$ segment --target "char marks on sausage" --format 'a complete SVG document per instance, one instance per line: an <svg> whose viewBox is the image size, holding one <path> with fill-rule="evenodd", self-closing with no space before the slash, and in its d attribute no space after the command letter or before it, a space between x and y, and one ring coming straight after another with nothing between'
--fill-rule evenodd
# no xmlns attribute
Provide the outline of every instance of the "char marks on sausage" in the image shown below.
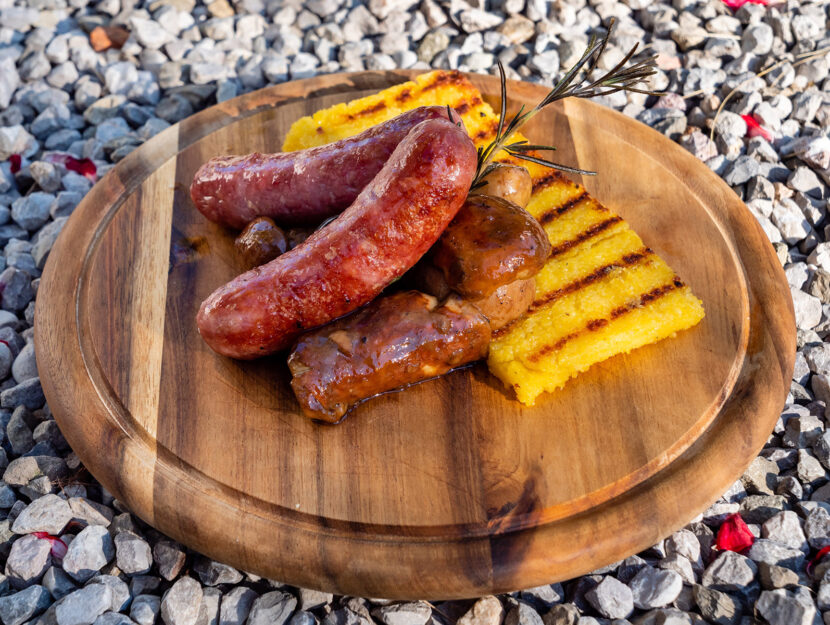
<svg viewBox="0 0 830 625"><path fill-rule="evenodd" d="M447 107L431 106L414 109L356 135L330 144L300 151L272 154L255 153L244 156L224 156L212 158L198 170L191 185L191 197L196 207L210 220L240 230L257 217L271 217L280 225L316 225L331 216L336 215L352 204L362 189L375 177L396 147L418 123L432 119L447 119ZM460 119L453 112L453 121Z"/></svg>
<svg viewBox="0 0 830 625"><path fill-rule="evenodd" d="M491 336L489 321L477 308L453 295L440 307L434 297L415 291L407 291L379 298L361 310L301 337L287 361L293 377L291 384L305 416L335 423L357 402L384 392L432 378L485 356Z"/></svg>
<svg viewBox="0 0 830 625"><path fill-rule="evenodd" d="M398 145L382 169L343 214L308 238L305 242L268 263L241 275L218 289L203 302L197 317L198 330L209 346L222 355L246 359L255 358L287 348L302 333L346 314L371 301L388 285L416 263L437 239L465 201L476 168L476 149L463 127L444 119L434 119L419 123Z"/></svg>

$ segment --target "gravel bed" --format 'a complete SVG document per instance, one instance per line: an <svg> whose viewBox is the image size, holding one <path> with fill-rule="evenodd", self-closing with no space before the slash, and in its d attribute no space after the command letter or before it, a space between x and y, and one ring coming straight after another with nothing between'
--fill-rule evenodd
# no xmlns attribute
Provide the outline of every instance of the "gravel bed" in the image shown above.
<svg viewBox="0 0 830 625"><path fill-rule="evenodd" d="M809 54L829 47L827 2L786 2L770 7L750 3L733 10L719 0L555 0L370 0L366 5L347 0L138 0L27 0L0 0L0 343L0 591L0 621L5 625L266 625L434 625L479 625L716 624L830 625L830 558L806 566L830 541L830 436L824 411L830 399L830 251L827 218L830 177L830 85L827 56ZM577 59L591 32L602 32L613 17L619 25L606 59L608 67L636 42L649 43L661 56L652 87L670 92L661 98L616 93L603 102L648 124L677 141L725 179L746 202L775 247L790 283L798 325L798 350L791 391L772 437L743 477L691 524L644 552L576 580L477 600L433 604L335 596L263 579L204 558L146 526L91 478L64 440L45 403L37 373L31 326L40 273L61 227L91 185L90 161L99 175L158 131L209 105L267 85L326 72L438 67L490 73L499 58L511 77L549 84ZM755 541L741 553L712 548L725 518L740 513Z"/></svg>

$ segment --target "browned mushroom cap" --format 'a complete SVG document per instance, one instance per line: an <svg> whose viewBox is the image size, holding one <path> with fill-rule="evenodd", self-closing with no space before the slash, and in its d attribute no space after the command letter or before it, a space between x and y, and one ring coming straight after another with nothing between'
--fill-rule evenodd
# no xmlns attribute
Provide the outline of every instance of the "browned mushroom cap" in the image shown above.
<svg viewBox="0 0 830 625"><path fill-rule="evenodd" d="M466 298L479 299L488 296L501 286L515 281L533 277L543 266L551 250L548 238L541 226L527 211L513 203L501 198L472 194L431 250L431 258L434 265L442 271L449 287Z"/></svg>
<svg viewBox="0 0 830 625"><path fill-rule="evenodd" d="M500 163L495 165L492 171L482 178L484 185L475 189L471 194L481 194L503 198L512 202L523 208L527 206L532 194L532 179L527 169L521 166Z"/></svg>
<svg viewBox="0 0 830 625"><path fill-rule="evenodd" d="M249 223L235 240L235 247L247 268L252 268L266 263L283 253L289 248L286 237L282 230L277 226L271 218L265 217L259 217Z"/></svg>

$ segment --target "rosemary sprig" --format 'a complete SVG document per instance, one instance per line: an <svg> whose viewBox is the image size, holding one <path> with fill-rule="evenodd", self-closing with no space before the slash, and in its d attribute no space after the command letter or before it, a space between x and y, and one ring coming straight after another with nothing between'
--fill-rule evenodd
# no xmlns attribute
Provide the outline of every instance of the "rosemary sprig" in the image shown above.
<svg viewBox="0 0 830 625"><path fill-rule="evenodd" d="M525 112L525 105L506 123L507 98L506 77L502 63L498 62L501 87L501 107L496 137L485 147L478 149L477 170L471 189L484 186L483 178L494 169L493 157L503 149L516 158L559 170L586 175L595 175L597 173L563 165L529 153L539 151L553 151L556 147L530 144L526 141L507 142L519 129L545 107L554 102L569 97L588 98L612 94L624 90L650 95L657 95L652 91L641 89L636 86L655 73L656 54L627 66L638 49L638 44L634 45L619 63L595 80L592 76L612 34L615 22L612 18L606 35L598 40L594 35L577 63L557 82L549 93L535 107Z"/></svg>

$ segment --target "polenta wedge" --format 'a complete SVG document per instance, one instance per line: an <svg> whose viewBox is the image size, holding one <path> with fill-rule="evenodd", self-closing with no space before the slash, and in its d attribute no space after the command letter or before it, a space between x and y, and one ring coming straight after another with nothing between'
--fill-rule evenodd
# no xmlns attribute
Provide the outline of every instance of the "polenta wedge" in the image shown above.
<svg viewBox="0 0 830 625"><path fill-rule="evenodd" d="M490 346L488 365L492 373L513 389L521 402L531 406L540 394L561 388L570 378L611 357L663 339L697 324L705 316L702 304L664 261L649 249L624 220L587 194L586 190L555 171L534 163L520 162L532 173L534 191L527 210L542 224L552 244L551 256L537 278L536 298L527 315L497 333ZM496 134L499 118L474 86L459 73L438 70L418 76L414 81L397 85L373 95L326 109L296 121L283 144L286 151L320 145L359 133L369 127L415 107L427 105L449 105L458 111L477 146L486 146ZM504 151L495 160L520 163Z"/></svg>

